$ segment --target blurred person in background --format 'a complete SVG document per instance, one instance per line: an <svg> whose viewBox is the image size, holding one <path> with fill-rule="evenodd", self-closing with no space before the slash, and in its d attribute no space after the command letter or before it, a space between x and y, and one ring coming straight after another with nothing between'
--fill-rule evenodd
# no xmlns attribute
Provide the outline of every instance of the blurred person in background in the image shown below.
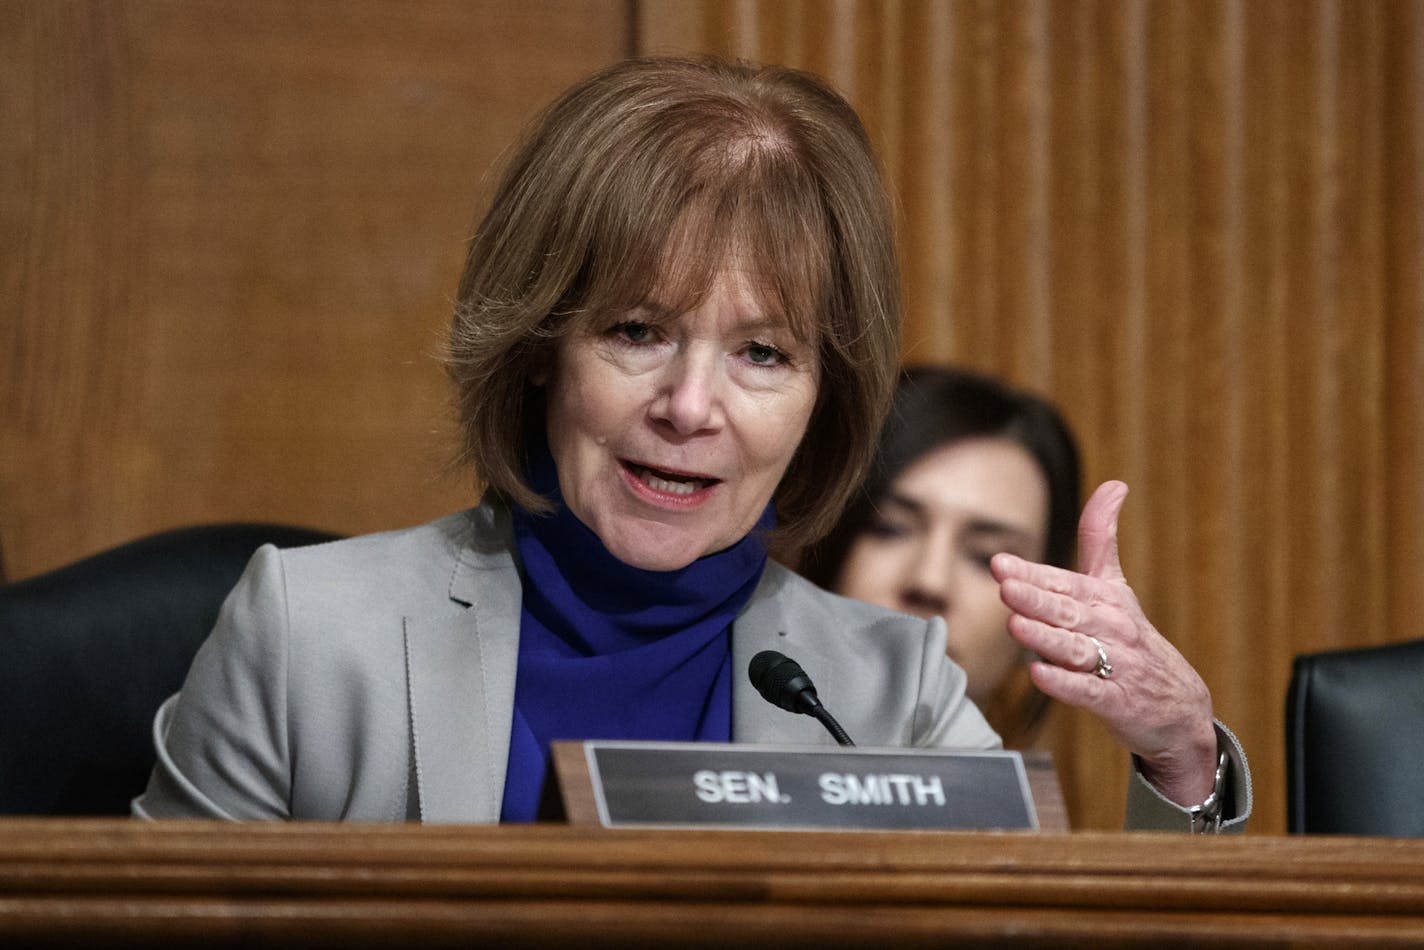
<svg viewBox="0 0 1424 950"><path fill-rule="evenodd" d="M1072 567L1081 496L1079 455L1074 438L1060 413L1046 400L989 376L957 368L915 367L903 372L868 480L831 533L805 553L800 567L807 577L829 590L911 615L943 617L948 629L948 655L968 673L968 693L1009 748L1031 748L1040 741L1051 700L1029 681L1028 663L1032 656L1008 634L1009 609L989 566L994 555L1003 552L1066 569Z"/></svg>

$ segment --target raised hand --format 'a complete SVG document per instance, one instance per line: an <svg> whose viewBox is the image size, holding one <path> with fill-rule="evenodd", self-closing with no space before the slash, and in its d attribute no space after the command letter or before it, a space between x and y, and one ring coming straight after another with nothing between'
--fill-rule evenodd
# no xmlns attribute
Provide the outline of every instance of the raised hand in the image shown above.
<svg viewBox="0 0 1424 950"><path fill-rule="evenodd" d="M1212 790L1217 755L1210 691L1191 665L1149 622L1122 572L1117 549L1117 521L1129 488L1120 481L1101 484L1088 501L1079 522L1079 572L1031 562L1008 554L997 554L990 563L1004 602L1013 611L1008 626L1011 635L1039 658L1029 665L1032 682L1047 695L1098 715L1116 741L1138 756L1144 774L1164 796L1186 807L1200 803Z"/></svg>

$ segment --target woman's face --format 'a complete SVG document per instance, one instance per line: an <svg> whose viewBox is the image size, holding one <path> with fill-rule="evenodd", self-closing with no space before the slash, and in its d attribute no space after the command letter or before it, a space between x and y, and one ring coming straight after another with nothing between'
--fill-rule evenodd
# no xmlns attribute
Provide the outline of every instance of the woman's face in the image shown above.
<svg viewBox="0 0 1424 950"><path fill-rule="evenodd" d="M1009 611L987 566L993 554L1006 551L1031 560L1041 560L1045 552L1048 511L1048 480L1030 454L1010 439L994 437L959 440L926 453L894 479L868 530L853 542L839 578L837 590L845 595L918 616L943 615L948 628L948 654L967 671L970 698L982 707L1018 661L1021 648L1005 632Z"/></svg>
<svg viewBox="0 0 1424 950"><path fill-rule="evenodd" d="M755 526L805 433L816 399L819 377L816 348L797 341L782 318L763 311L743 271L725 268L700 307L662 321L647 307L616 314L560 341L549 373L535 380L548 388L547 434L563 495L571 511L598 535L610 552L627 564L650 570L674 570L736 543Z"/></svg>

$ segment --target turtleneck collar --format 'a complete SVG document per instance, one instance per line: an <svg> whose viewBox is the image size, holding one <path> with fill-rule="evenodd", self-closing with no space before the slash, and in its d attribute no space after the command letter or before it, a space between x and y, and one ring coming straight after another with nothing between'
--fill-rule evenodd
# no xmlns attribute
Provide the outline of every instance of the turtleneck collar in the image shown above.
<svg viewBox="0 0 1424 950"><path fill-rule="evenodd" d="M535 516L516 506L512 517L526 584L523 600L566 644L571 654L589 656L633 648L725 613L731 600L739 611L759 579L767 558L765 536L775 525L774 511L769 504L754 530L732 547L700 558L680 570L650 571L626 564L610 553L599 538L564 503L552 458L546 448L532 458L531 487L555 504L553 513Z"/></svg>
<svg viewBox="0 0 1424 950"><path fill-rule="evenodd" d="M770 505L752 532L728 549L711 554L675 571L648 571L619 561L563 502L553 461L542 444L530 461L530 486L554 503L553 513L536 516L514 505L512 513L523 591L514 719L502 817L506 822L534 819L547 766L549 742L555 739L624 739L728 741L731 730L730 625L754 592L767 561L765 535L775 524Z"/></svg>

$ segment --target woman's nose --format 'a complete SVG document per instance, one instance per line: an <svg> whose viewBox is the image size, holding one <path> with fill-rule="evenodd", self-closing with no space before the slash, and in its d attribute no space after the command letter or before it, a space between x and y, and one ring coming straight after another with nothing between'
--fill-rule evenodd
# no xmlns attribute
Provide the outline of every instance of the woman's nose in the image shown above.
<svg viewBox="0 0 1424 950"><path fill-rule="evenodd" d="M917 553L908 566L901 598L907 610L918 615L946 615L952 607L954 580L951 567L951 560L943 544L926 543Z"/></svg>
<svg viewBox="0 0 1424 950"><path fill-rule="evenodd" d="M661 385L661 391L652 406L653 415L681 435L691 435L718 428L722 425L724 414L722 395L724 381L716 361L711 355L692 353L671 362Z"/></svg>

